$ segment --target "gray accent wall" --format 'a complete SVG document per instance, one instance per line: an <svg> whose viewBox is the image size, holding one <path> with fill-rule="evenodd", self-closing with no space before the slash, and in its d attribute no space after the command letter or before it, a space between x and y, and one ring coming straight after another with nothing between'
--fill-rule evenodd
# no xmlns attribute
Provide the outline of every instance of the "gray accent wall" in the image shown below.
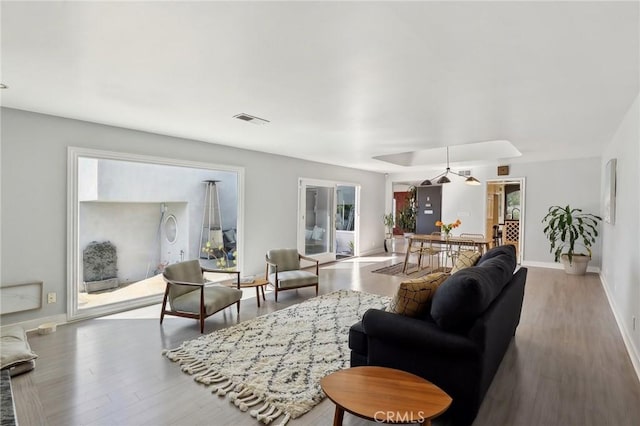
<svg viewBox="0 0 640 426"><path fill-rule="evenodd" d="M2 222L1 249L1 282L3 286L22 282L42 280L44 293L57 292L57 304L45 304L38 310L2 315L3 325L49 317L66 313L67 267L67 147L71 146L240 167L244 168L244 235L239 235L244 246L244 275L264 273L264 254L271 247L297 247L298 178L303 177L339 181L361 185L360 248L362 253L382 251L384 235L382 217L384 213L385 179L383 174L375 173L207 143L12 109L2 108L1 153L1 218Z"/></svg>

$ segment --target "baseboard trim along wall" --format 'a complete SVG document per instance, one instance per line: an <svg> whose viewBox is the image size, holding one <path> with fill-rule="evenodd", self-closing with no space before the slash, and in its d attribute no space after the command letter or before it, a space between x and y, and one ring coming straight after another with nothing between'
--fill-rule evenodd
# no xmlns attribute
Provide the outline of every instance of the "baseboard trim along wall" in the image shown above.
<svg viewBox="0 0 640 426"><path fill-rule="evenodd" d="M522 261L522 266L529 267L537 267L553 269L565 269L561 263L551 262ZM600 273L600 268L593 266L588 266L587 272L592 273Z"/></svg>
<svg viewBox="0 0 640 426"><path fill-rule="evenodd" d="M377 247L379 248L370 249L372 250L361 251L359 255L361 257L368 256L381 253L382 252L384 252L384 248L382 247Z"/></svg>
<svg viewBox="0 0 640 426"><path fill-rule="evenodd" d="M22 322L5 325L0 327L0 331L3 332L7 329L17 326L21 327L27 332L36 331L41 324L48 323L53 323L57 325L66 324L67 322L67 317L65 313L57 315L30 320Z"/></svg>
<svg viewBox="0 0 640 426"><path fill-rule="evenodd" d="M613 298L609 291L608 285L604 277L600 273L600 279L610 306L623 339L625 345L638 379L640 382L640 355L633 344L628 331L618 313L617 307Z"/></svg>

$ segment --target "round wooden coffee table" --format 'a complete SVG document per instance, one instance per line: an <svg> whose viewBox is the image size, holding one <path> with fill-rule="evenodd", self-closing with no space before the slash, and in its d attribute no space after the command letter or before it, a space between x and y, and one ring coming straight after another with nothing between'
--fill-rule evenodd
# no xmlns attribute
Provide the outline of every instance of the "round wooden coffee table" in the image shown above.
<svg viewBox="0 0 640 426"><path fill-rule="evenodd" d="M321 386L328 398L336 404L333 426L341 426L345 411L362 418L380 423L390 423L403 424L420 422L424 425L431 426L431 420L446 411L451 404L452 400L443 390L426 380L410 373L394 369L382 367L363 366L341 370L324 377L321 381Z"/></svg>

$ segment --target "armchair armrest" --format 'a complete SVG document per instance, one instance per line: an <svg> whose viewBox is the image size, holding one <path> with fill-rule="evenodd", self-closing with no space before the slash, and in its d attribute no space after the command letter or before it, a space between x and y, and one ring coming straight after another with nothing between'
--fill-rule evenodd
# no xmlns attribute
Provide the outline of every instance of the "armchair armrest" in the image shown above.
<svg viewBox="0 0 640 426"><path fill-rule="evenodd" d="M269 267L273 267L275 275L276 281L277 283L278 273L278 265L272 262L265 256L266 265L265 272L265 280L269 281Z"/></svg>
<svg viewBox="0 0 640 426"><path fill-rule="evenodd" d="M240 289L240 271L221 270L219 269L212 269L204 267L201 267L201 268L203 272L220 273L231 275L236 275L235 279L237 285L237 289Z"/></svg>
<svg viewBox="0 0 640 426"><path fill-rule="evenodd" d="M301 255L299 255L299 259L309 261L315 263L315 267L316 271L315 274L318 275L319 275L319 262L318 260L307 256Z"/></svg>
<svg viewBox="0 0 640 426"><path fill-rule="evenodd" d="M272 262L267 259L266 261L267 265L267 266L271 266L277 269L277 264Z"/></svg>
<svg viewBox="0 0 640 426"><path fill-rule="evenodd" d="M172 280L165 278L165 282L168 284L176 285L180 285L196 287L202 287L205 285L202 283L188 282L182 281Z"/></svg>

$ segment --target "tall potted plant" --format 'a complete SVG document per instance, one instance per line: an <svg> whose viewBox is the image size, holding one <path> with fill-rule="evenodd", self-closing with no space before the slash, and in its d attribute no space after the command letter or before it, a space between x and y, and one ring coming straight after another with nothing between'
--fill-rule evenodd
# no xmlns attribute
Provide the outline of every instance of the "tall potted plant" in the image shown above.
<svg viewBox="0 0 640 426"><path fill-rule="evenodd" d="M415 186L411 186L407 194L407 198L405 206L398 213L397 221L397 225L405 234L410 233L414 233L416 226L416 197L417 189Z"/></svg>
<svg viewBox="0 0 640 426"><path fill-rule="evenodd" d="M568 204L566 207L554 206L550 207L547 214L542 221L546 226L543 231L550 242L550 252L554 254L554 258L556 262L562 261L566 273L570 274L581 275L585 273L592 253L590 248L595 242L598 235L597 226L602 219L598 216L587 213L583 213L581 209L572 208Z"/></svg>
<svg viewBox="0 0 640 426"><path fill-rule="evenodd" d="M392 213L388 213L383 216L383 220L386 231L385 236L388 239L393 237L393 228L395 224L394 217Z"/></svg>

